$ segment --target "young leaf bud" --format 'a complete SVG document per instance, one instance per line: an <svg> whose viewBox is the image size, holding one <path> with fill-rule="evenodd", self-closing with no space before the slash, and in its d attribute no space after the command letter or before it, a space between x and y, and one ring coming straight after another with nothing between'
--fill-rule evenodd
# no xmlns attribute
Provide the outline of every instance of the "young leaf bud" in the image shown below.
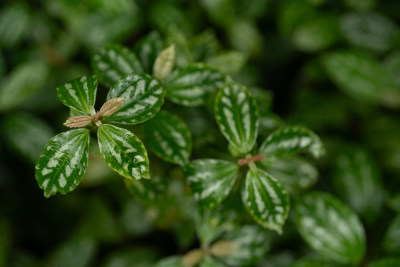
<svg viewBox="0 0 400 267"><path fill-rule="evenodd" d="M174 45L172 45L162 51L157 58L153 66L153 75L159 79L162 80L169 76L170 72L171 73L174 66L175 60L175 50Z"/></svg>
<svg viewBox="0 0 400 267"><path fill-rule="evenodd" d="M82 127L88 125L91 121L92 123L93 118L91 116L85 115L78 115L80 116L75 116L68 119L63 125L64 125L71 128Z"/></svg>
<svg viewBox="0 0 400 267"><path fill-rule="evenodd" d="M225 257L230 255L236 252L239 248L239 244L233 241L222 241L215 243L210 249L211 254L212 254L218 257Z"/></svg>
<svg viewBox="0 0 400 267"><path fill-rule="evenodd" d="M121 97L123 98L113 98L105 103L104 103L99 112L97 112L96 117L95 115L94 121L97 121L100 117L107 116L108 116L114 113L122 106L125 99L125 97Z"/></svg>
<svg viewBox="0 0 400 267"><path fill-rule="evenodd" d="M189 267L194 266L201 262L205 255L205 252L201 249L195 249L190 251L186 254L185 254L182 260L182 264L183 266L187 266Z"/></svg>

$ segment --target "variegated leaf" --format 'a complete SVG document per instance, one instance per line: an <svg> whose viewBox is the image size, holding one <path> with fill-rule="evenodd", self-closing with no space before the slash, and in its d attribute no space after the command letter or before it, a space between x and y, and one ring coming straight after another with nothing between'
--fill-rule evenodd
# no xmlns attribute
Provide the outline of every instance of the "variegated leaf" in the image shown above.
<svg viewBox="0 0 400 267"><path fill-rule="evenodd" d="M246 87L238 83L230 81L221 88L215 100L215 114L216 120L221 131L228 141L235 149L244 154L250 152L254 146L258 132L259 120L259 110L255 100Z"/></svg>
<svg viewBox="0 0 400 267"><path fill-rule="evenodd" d="M314 133L310 130L304 127L300 126L285 126L276 130L270 134L261 146L258 153L266 155L266 158L271 157L279 157L287 155L290 155L301 152L310 152L313 156L318 157L322 156L325 152L324 147L319 137Z"/></svg>
<svg viewBox="0 0 400 267"><path fill-rule="evenodd" d="M104 124L98 128L97 134L99 143L100 153L104 160L110 167L112 169L121 175L127 178L134 179L149 178L149 162L147 156L147 152L142 143L134 134L127 130L112 125Z"/></svg>
<svg viewBox="0 0 400 267"><path fill-rule="evenodd" d="M211 208L216 206L227 197L235 181L238 174L238 166L231 162L222 160L210 159L202 159L193 161L187 165L184 171L190 185L194 194L194 197L203 208Z"/></svg>
<svg viewBox="0 0 400 267"><path fill-rule="evenodd" d="M156 59L162 50L164 45L163 42L161 35L157 32L153 31L138 42L135 46L134 50L135 52L138 56L143 66L145 72L148 73L152 73L154 63Z"/></svg>
<svg viewBox="0 0 400 267"><path fill-rule="evenodd" d="M282 185L273 177L261 169L253 168L255 169L249 169L246 178L245 186L242 191L242 199L249 213L255 220L257 222L264 227L277 231L278 233L282 233L282 227L285 222L288 215L290 204L288 195L283 185Z"/></svg>
<svg viewBox="0 0 400 267"><path fill-rule="evenodd" d="M124 104L113 114L105 118L107 121L124 124L137 124L146 121L155 115L160 109L164 101L165 91L159 80L158 80L147 74L142 74L132 73L117 82L110 90L107 96L107 100L114 98L125 98Z"/></svg>
<svg viewBox="0 0 400 267"><path fill-rule="evenodd" d="M192 147L191 134L184 121L183 121L178 117L165 111L161 111L153 118L145 123L142 128L146 141L147 146L158 156L164 160L175 164L184 165L188 162Z"/></svg>
<svg viewBox="0 0 400 267"><path fill-rule="evenodd" d="M88 115L94 115L95 113L94 106L96 98L97 88L98 85L96 76L92 75L84 76L69 82L57 88L57 93L59 98L63 104L71 108L84 113Z"/></svg>
<svg viewBox="0 0 400 267"><path fill-rule="evenodd" d="M97 51L94 55L92 59L92 66L98 76L100 82L106 86L110 87L117 81L126 75L134 72L139 73L144 72L140 62L134 53L127 48L116 44L110 44Z"/></svg>
<svg viewBox="0 0 400 267"><path fill-rule="evenodd" d="M75 189L81 180L84 174L88 164L89 144L90 137L89 130L82 128L78 129L72 130L58 134L51 139L46 146L42 154L37 161L35 168L35 175L39 185L39 187L43 189L45 197L49 197L57 192L65 194Z"/></svg>
<svg viewBox="0 0 400 267"><path fill-rule="evenodd" d="M350 263L355 264L360 262L364 255L365 249L365 233L362 225L356 214L343 203L334 197L322 192L313 192L300 199L295 207L297 227L301 236L309 245L323 256L339 263L346 264Z"/></svg>
<svg viewBox="0 0 400 267"><path fill-rule="evenodd" d="M204 66L186 66L188 67L179 68L173 71L168 77L165 82L165 86L167 91L167 98L173 102L185 106L197 106L204 105L209 100L210 94L217 91L222 86L225 79L225 76L219 72Z"/></svg>

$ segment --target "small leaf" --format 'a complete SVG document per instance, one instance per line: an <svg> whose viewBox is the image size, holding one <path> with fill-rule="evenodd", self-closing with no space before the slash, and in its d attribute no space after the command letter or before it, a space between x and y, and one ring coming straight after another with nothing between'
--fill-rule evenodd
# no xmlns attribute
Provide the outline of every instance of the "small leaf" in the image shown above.
<svg viewBox="0 0 400 267"><path fill-rule="evenodd" d="M209 99L210 94L217 91L222 86L225 79L224 75L214 70L204 66L188 66L183 68L179 68L173 71L168 77L165 82L165 86L167 91L167 98L173 102L185 106L197 106L204 105Z"/></svg>
<svg viewBox="0 0 400 267"><path fill-rule="evenodd" d="M321 192L314 192L300 198L295 208L297 227L301 236L309 245L323 256L342 264L357 263L363 258L365 250L365 235L363 227L356 214L343 203L332 196Z"/></svg>
<svg viewBox="0 0 400 267"><path fill-rule="evenodd" d="M203 159L199 160L196 160L189 163L184 170L185 174L194 194L194 197L203 208L211 208L216 206L227 197L232 188L238 174L238 166L235 164L228 161L211 159Z"/></svg>
<svg viewBox="0 0 400 267"><path fill-rule="evenodd" d="M115 171L126 178L134 179L149 178L149 162L147 157L147 153L142 143L134 134L127 130L111 125L103 125L99 128L97 133L101 155L106 163Z"/></svg>
<svg viewBox="0 0 400 267"><path fill-rule="evenodd" d="M242 69L245 64L247 59L245 54L242 52L236 51L232 50L234 51L227 51L210 58L206 59L206 64L212 68L213 68L223 73L228 74L233 74L238 72Z"/></svg>
<svg viewBox="0 0 400 267"><path fill-rule="evenodd" d="M175 57L175 49L174 45L172 45L162 51L156 59L156 60L153 67L153 75L157 78L161 80L162 80L168 77L172 71L173 67L174 67Z"/></svg>
<svg viewBox="0 0 400 267"><path fill-rule="evenodd" d="M286 220L290 206L289 197L283 185L282 185L273 177L264 171L256 168L254 169L250 169L247 173L245 185L242 191L242 199L248 211L255 221L264 227L277 231L278 233L282 233L282 227Z"/></svg>
<svg viewBox="0 0 400 267"><path fill-rule="evenodd" d="M109 87L110 87L117 81L126 75L134 72L139 73L144 72L141 64L135 54L127 48L116 44L110 44L97 51L94 55L92 59L92 66L98 76L100 82Z"/></svg>
<svg viewBox="0 0 400 267"><path fill-rule="evenodd" d="M163 48L163 41L160 34L158 32L154 31L153 31L138 42L135 46L134 50L138 56L143 66L146 73L152 73L154 63L156 59L161 52Z"/></svg>
<svg viewBox="0 0 400 267"><path fill-rule="evenodd" d="M301 152L310 152L314 157L318 157L322 156L325 152L323 145L319 137L314 133L308 129L304 127L300 126L285 126L276 130L270 134L261 146L259 150L259 154L265 154L267 158L270 157L279 157L293 154Z"/></svg>
<svg viewBox="0 0 400 267"><path fill-rule="evenodd" d="M225 267L225 265L224 265L219 261L218 261L215 259L209 256L206 256L202 262L200 263L199 267Z"/></svg>
<svg viewBox="0 0 400 267"><path fill-rule="evenodd" d="M164 160L173 163L183 166L188 162L192 147L191 134L185 123L180 118L165 111L160 111L155 117L143 124L142 130L147 142L147 146L158 156Z"/></svg>
<svg viewBox="0 0 400 267"><path fill-rule="evenodd" d="M368 267L396 267L400 266L400 258L385 258L375 261L368 265Z"/></svg>
<svg viewBox="0 0 400 267"><path fill-rule="evenodd" d="M223 261L230 266L251 266L255 264L265 257L271 246L272 238L271 232L256 225L243 225L239 229L229 232L222 237L223 240L228 240L237 244L238 248L235 252L223 258Z"/></svg>
<svg viewBox="0 0 400 267"><path fill-rule="evenodd" d="M221 131L232 146L237 150L244 154L250 152L255 144L258 132L259 120L259 110L255 100L245 87L238 83L231 81L223 86L216 97L215 104L215 114L216 120Z"/></svg>
<svg viewBox="0 0 400 267"><path fill-rule="evenodd" d="M155 267L184 267L184 265L182 265L182 257L180 256L171 256L167 258L165 258L163 259L158 262Z"/></svg>
<svg viewBox="0 0 400 267"><path fill-rule="evenodd" d="M217 257L225 257L230 255L238 251L240 248L239 244L233 241L229 241L223 240L224 241L219 241L212 245L210 249L211 254L212 254Z"/></svg>
<svg viewBox="0 0 400 267"><path fill-rule="evenodd" d="M394 253L398 253L399 250L400 252L400 215L397 215L390 224L388 229L384 236L383 243L383 245L386 251Z"/></svg>
<svg viewBox="0 0 400 267"><path fill-rule="evenodd" d="M100 110L96 115L95 120L101 118L99 117L108 116L116 112L122 105L125 100L125 98L112 98L102 105L101 109Z"/></svg>
<svg viewBox="0 0 400 267"><path fill-rule="evenodd" d="M107 96L107 100L111 100L113 98L125 98L124 104L113 114L105 118L107 121L116 123L127 124L137 124L145 121L153 117L160 109L163 104L165 92L161 84L158 80L147 74L142 74L132 73L119 80L110 90Z"/></svg>
<svg viewBox="0 0 400 267"><path fill-rule="evenodd" d="M205 255L206 255L204 250L200 249L194 249L185 254L183 258L182 259L182 264L183 266L187 266L189 267L194 266L201 262Z"/></svg>
<svg viewBox="0 0 400 267"><path fill-rule="evenodd" d="M84 174L88 164L89 146L89 130L81 128L81 129L72 130L58 134L49 141L37 162L35 175L39 185L44 191L45 197L49 197L58 191L63 194L65 194L75 189L81 180Z"/></svg>
<svg viewBox="0 0 400 267"><path fill-rule="evenodd" d="M87 125L93 121L93 119L91 116L85 115L77 115L79 116L75 116L68 119L67 120L63 125L64 125L71 128L82 127L86 126Z"/></svg>
<svg viewBox="0 0 400 267"><path fill-rule="evenodd" d="M95 113L94 106L96 98L97 88L97 78L93 74L88 76L84 76L69 82L57 88L57 93L59 98L63 104L71 108L89 115L93 116Z"/></svg>

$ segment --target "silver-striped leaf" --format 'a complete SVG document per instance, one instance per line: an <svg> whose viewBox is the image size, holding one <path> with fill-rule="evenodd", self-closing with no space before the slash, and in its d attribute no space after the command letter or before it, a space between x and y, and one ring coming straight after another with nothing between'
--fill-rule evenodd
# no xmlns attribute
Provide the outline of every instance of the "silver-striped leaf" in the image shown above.
<svg viewBox="0 0 400 267"><path fill-rule="evenodd" d="M134 179L149 178L149 163L146 149L140 140L132 133L128 130L107 124L104 124L98 128L97 134L99 143L100 153L105 162L109 165L109 167L121 175L127 178Z"/></svg>
<svg viewBox="0 0 400 267"><path fill-rule="evenodd" d="M110 122L125 124L137 124L145 121L153 117L160 109L164 102L165 91L159 80L147 74L132 73L119 80L110 90L107 96L107 101L113 98L122 97L126 98L123 105L114 113L111 115L104 118Z"/></svg>
<svg viewBox="0 0 400 267"><path fill-rule="evenodd" d="M325 149L319 137L314 133L310 130L304 127L300 126L285 126L276 130L269 135L263 143L259 149L259 153L266 155L266 158L271 157L279 157L287 155L290 155L302 152L307 152L311 153L315 157L320 157L325 153Z"/></svg>
<svg viewBox="0 0 400 267"><path fill-rule="evenodd" d="M92 66L94 70L97 75L100 82L106 86L110 87L117 81L126 75L134 72L139 73L143 72L143 68L140 62L136 56L132 51L125 47L121 46L117 44L109 44L104 47L98 50L94 55L92 59Z"/></svg>
<svg viewBox="0 0 400 267"><path fill-rule="evenodd" d="M212 208L218 205L227 197L233 186L238 174L238 166L231 162L223 160L211 159L200 159L191 162L186 166L184 172L189 184L191 187L195 198L200 206L204 208Z"/></svg>
<svg viewBox="0 0 400 267"><path fill-rule="evenodd" d="M144 69L144 72L148 73L152 73L154 63L156 59L163 49L164 44L161 36L158 31L153 31L146 36L142 39L135 45L134 50L141 62Z"/></svg>
<svg viewBox="0 0 400 267"><path fill-rule="evenodd" d="M215 100L215 116L220 130L232 146L241 153L245 154L251 151L255 144L258 132L259 122L259 110L256 102L254 98L247 89L245 86L233 81L229 81L220 90Z"/></svg>
<svg viewBox="0 0 400 267"><path fill-rule="evenodd" d="M282 233L282 227L287 218L290 206L289 196L284 186L268 173L260 169L255 168L253 169L249 169L246 176L245 186L242 190L242 199L248 211L255 221L264 227L270 229L277 231L278 233Z"/></svg>
<svg viewBox="0 0 400 267"><path fill-rule="evenodd" d="M167 91L167 98L174 103L185 106L199 106L203 105L209 101L210 94L217 91L223 84L225 80L225 76L221 73L206 66L194 66L194 65L176 69L169 75L165 82L165 86Z"/></svg>
<svg viewBox="0 0 400 267"><path fill-rule="evenodd" d="M365 233L362 225L356 214L346 205L334 197L326 193L318 192L313 192L302 197L295 206L296 222L298 230L303 239L315 250L325 257L342 264L358 264L362 259L365 252Z"/></svg>
<svg viewBox="0 0 400 267"><path fill-rule="evenodd" d="M42 154L36 163L35 169L35 175L40 188L44 191L45 197L49 197L57 192L65 194L75 189L81 180L84 174L88 164L89 146L90 137L88 129L80 128L81 129L72 130L58 134L51 139L46 146Z"/></svg>
<svg viewBox="0 0 400 267"><path fill-rule="evenodd" d="M88 75L71 81L61 86L57 87L57 91L58 97L63 104L71 108L89 115L94 115L95 113L94 106L96 98L97 88L97 79L95 75Z"/></svg>
<svg viewBox="0 0 400 267"><path fill-rule="evenodd" d="M272 240L272 236L271 232L257 225L244 225L237 229L224 235L220 240L227 240L235 242L238 246L238 249L232 254L221 259L230 266L252 266L257 263L264 258L266 254L270 249Z"/></svg>
<svg viewBox="0 0 400 267"><path fill-rule="evenodd" d="M147 146L151 151L164 160L173 163L183 166L188 162L192 146L191 133L183 120L176 116L165 111L160 111L155 117L143 124L142 129L146 142Z"/></svg>

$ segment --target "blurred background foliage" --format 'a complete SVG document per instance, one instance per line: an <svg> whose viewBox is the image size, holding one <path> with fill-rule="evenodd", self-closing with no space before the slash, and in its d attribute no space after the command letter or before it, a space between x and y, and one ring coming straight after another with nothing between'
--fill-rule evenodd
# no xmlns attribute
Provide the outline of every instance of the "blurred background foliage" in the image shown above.
<svg viewBox="0 0 400 267"><path fill-rule="evenodd" d="M73 193L45 199L34 178L34 164L52 134L66 130L62 125L69 113L57 99L55 87L67 81L91 73L90 60L95 50L110 42L120 43L139 52L141 38L161 39L159 50L174 42L177 53L176 65L184 66L192 62L205 62L248 86L257 99L262 114L260 135L264 138L272 130L284 123L305 125L320 135L327 148L327 155L317 163L318 176L315 167L301 159L293 159L292 165L276 164L274 172L288 173L300 170L289 166L302 165L306 184L300 187L292 181L284 183L295 196L308 185L329 192L344 200L361 218L367 233L366 263L382 257L400 255L400 77L400 2L396 0L251 0L164 0L157 1L135 0L3 0L0 5L0 156L0 266L152 266L163 257L184 253L199 244L194 227L193 202L181 170L149 154L153 179L149 186L154 192L151 202L133 187L132 195L105 165L93 145L88 171L82 183ZM164 107L183 117L193 134L193 159L204 157L228 158L227 144L215 126L210 107L184 109L167 102ZM272 242L270 251L257 266L331 266L315 256L294 231L293 219L289 218L282 235ZM98 95L103 101L108 89L101 87ZM133 130L140 136L140 126Z"/></svg>

